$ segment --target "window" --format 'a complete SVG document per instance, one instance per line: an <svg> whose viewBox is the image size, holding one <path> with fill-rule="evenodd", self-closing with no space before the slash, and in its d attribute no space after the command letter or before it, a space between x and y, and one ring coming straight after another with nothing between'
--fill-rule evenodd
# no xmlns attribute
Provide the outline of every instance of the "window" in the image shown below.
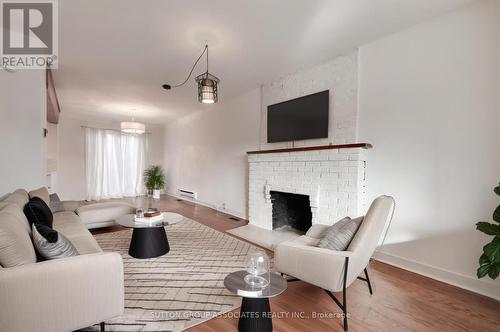
<svg viewBox="0 0 500 332"><path fill-rule="evenodd" d="M86 165L86 176L87 200L95 200L112 198L131 197L140 195L144 193L143 174L146 164L147 135L141 135L125 134L119 131L93 128L85 128L85 135Z"/></svg>

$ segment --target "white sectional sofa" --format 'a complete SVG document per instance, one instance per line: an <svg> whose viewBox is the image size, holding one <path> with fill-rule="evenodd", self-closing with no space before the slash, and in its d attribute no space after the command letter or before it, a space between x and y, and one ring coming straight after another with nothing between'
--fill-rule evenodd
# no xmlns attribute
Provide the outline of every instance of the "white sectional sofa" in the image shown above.
<svg viewBox="0 0 500 332"><path fill-rule="evenodd" d="M62 211L53 214L53 228L70 240L81 255L73 257L37 262L34 248L31 242L31 230L22 209L29 199L28 192L22 188L3 197L0 202L0 309L0 331L32 332L37 331L65 332L79 329L100 323L122 314L124 309L124 286L122 257L117 253L103 252L94 238L75 211ZM68 208L74 209L75 205L68 204ZM105 324L101 324L102 331Z"/></svg>

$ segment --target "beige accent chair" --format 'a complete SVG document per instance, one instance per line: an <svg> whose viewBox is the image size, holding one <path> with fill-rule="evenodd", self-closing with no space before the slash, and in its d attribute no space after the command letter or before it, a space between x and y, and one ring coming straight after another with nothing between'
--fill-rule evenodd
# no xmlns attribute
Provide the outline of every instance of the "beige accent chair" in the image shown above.
<svg viewBox="0 0 500 332"><path fill-rule="evenodd" d="M78 215L73 211L62 211L53 214L53 228L69 239L79 252L79 256L37 262L34 248L31 241L31 229L22 209L29 200L28 193L23 188L1 198L0 200L0 330L21 332L42 331L63 332L76 330L100 323L101 331L104 331L105 321L124 314L124 282L122 258L119 253L103 252ZM32 196L48 199L48 195L42 189L40 193L31 192Z"/></svg>
<svg viewBox="0 0 500 332"><path fill-rule="evenodd" d="M368 283L369 290L372 295L372 289L368 273L366 268L385 230L391 221L395 205L394 199L389 196L380 196L374 200L355 235L346 251L337 251L321 248L316 246L329 226L315 223L306 234L292 241L280 243L275 250L275 269L279 272L320 287L325 290L328 294L342 310L344 314L344 330L348 331L346 293L346 289L358 278ZM342 303L331 293L343 291L343 299ZM359 276L363 271L365 278Z"/></svg>

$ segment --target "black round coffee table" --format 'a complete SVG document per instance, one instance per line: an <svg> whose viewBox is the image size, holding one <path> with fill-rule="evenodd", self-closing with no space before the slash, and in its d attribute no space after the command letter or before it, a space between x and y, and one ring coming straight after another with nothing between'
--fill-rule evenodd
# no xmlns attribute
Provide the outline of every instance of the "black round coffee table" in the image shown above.
<svg viewBox="0 0 500 332"><path fill-rule="evenodd" d="M224 286L233 293L242 297L242 305L240 311L240 316L238 326L238 332L272 332L272 316L270 308L269 299L282 293L287 287L287 281L280 274L269 272L269 285L263 288L253 287L247 284L244 279L249 272L242 270L228 274L224 280Z"/></svg>
<svg viewBox="0 0 500 332"><path fill-rule="evenodd" d="M129 248L129 255L135 258L145 259L161 256L169 252L170 248L166 232L164 227L168 225L177 223L185 219L182 215L170 212L163 212L164 219L150 224L144 223L137 223L134 221L135 215L131 214L120 217L115 221L123 227L133 228L133 231Z"/></svg>

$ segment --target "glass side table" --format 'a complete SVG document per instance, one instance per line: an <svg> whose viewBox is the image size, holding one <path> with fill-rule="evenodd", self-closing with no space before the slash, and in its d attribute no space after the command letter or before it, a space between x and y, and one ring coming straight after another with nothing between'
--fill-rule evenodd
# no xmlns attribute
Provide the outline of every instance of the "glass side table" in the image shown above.
<svg viewBox="0 0 500 332"><path fill-rule="evenodd" d="M228 274L224 280L224 286L231 292L242 297L242 303L240 311L240 316L238 326L238 331L243 332L272 332L272 316L270 308L269 299L282 293L287 287L287 282L280 274L269 272L269 285L263 288L257 288L249 285L243 280L249 272L242 270Z"/></svg>

